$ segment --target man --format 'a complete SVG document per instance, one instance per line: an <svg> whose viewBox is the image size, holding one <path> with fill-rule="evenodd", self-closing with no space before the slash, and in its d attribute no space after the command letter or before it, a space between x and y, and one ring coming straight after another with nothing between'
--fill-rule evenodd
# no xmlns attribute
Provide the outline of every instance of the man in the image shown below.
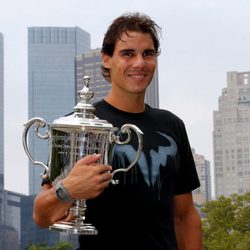
<svg viewBox="0 0 250 250"><path fill-rule="evenodd" d="M137 165L128 172L119 175L119 185L110 184L110 166L95 164L100 155L89 155L80 160L68 175L62 182L70 197L76 199L87 199L88 208L86 218L97 227L99 233L95 236L89 236L83 235L79 237L80 250L114 249L163 250L202 250L201 220L194 206L192 198L192 191L200 186L184 124L181 119L170 112L165 110L154 109L144 103L145 92L152 79L156 67L159 48L158 25L148 16L137 13L123 15L114 20L105 35L102 48L103 76L112 83L112 89L105 99L95 104L96 116L101 119L106 119L116 127L120 127L126 123L132 123L139 127L144 133L143 151ZM42 192L37 196L34 206L34 221L42 227L46 227L64 217L66 212L72 203L60 201L56 196L55 189L48 183L44 183ZM113 170L127 166L136 148L136 142L132 141L132 146L122 145L115 147L113 160L111 164Z"/></svg>

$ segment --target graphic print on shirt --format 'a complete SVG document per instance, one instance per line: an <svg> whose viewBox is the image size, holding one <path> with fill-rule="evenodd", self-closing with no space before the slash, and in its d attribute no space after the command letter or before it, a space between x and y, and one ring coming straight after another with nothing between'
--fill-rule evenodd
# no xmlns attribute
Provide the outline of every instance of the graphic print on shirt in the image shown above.
<svg viewBox="0 0 250 250"><path fill-rule="evenodd" d="M177 144L173 138L163 133L157 131L156 133L164 139L165 143L161 146L158 142L157 149L156 151L153 147L149 149L149 153L150 159L147 161L146 156L144 149L137 163L140 169L144 179L145 183L150 187L155 185L157 179L160 175L160 167L167 167L168 159L170 157L174 157L177 152ZM136 154L136 150L130 145L123 145L115 148L115 155L119 156L119 161L123 164L126 162L126 158L130 162L132 162Z"/></svg>

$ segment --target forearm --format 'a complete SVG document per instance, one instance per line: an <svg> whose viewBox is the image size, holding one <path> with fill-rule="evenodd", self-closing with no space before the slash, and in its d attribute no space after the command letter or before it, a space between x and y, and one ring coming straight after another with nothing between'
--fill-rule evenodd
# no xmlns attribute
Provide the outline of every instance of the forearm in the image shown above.
<svg viewBox="0 0 250 250"><path fill-rule="evenodd" d="M62 202L57 198L54 187L52 187L48 184L44 184L43 191L39 193L35 199L34 203L33 218L36 224L41 227L44 228L49 226L55 222L63 218L66 214L71 205L71 203Z"/></svg>
<svg viewBox="0 0 250 250"><path fill-rule="evenodd" d="M196 211L195 211L184 217L176 217L175 220L175 228L178 247L179 250L201 250L203 249L202 244L202 235L201 222L200 217Z"/></svg>
<svg viewBox="0 0 250 250"><path fill-rule="evenodd" d="M101 194L105 188L109 185L111 176L110 172L112 168L108 165L96 164L96 163L100 158L101 156L97 154L92 154L94 155L89 155L78 161L72 169L68 176L63 179L63 185L69 194L73 199L87 199L94 198ZM37 196L34 202L33 218L36 224L41 227L47 227L55 222L63 219L63 221L69 221L73 219L73 215L67 213L73 202L66 202L59 200L56 194L55 189L52 185L47 183L43 185L42 190Z"/></svg>

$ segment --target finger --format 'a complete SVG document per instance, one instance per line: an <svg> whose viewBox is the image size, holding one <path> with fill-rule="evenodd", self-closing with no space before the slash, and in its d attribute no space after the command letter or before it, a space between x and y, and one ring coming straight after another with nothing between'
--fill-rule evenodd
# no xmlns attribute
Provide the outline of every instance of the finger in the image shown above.
<svg viewBox="0 0 250 250"><path fill-rule="evenodd" d="M112 167L108 165L101 165L97 166L99 168L97 168L100 174L104 173L108 173L107 172L112 170Z"/></svg>
<svg viewBox="0 0 250 250"><path fill-rule="evenodd" d="M106 173L103 173L101 177L102 181L103 182L110 181L111 177L111 174L108 172L104 172Z"/></svg>
<svg viewBox="0 0 250 250"><path fill-rule="evenodd" d="M110 180L106 181L101 184L101 187L102 191L109 186L110 182Z"/></svg>
<svg viewBox="0 0 250 250"><path fill-rule="evenodd" d="M101 155L99 154L91 154L93 155L88 155L78 161L81 165L82 164L88 165L94 163L100 159Z"/></svg>
<svg viewBox="0 0 250 250"><path fill-rule="evenodd" d="M75 220L75 216L71 213L73 212L68 211L64 218L63 217L63 221L69 222L73 220L74 218Z"/></svg>

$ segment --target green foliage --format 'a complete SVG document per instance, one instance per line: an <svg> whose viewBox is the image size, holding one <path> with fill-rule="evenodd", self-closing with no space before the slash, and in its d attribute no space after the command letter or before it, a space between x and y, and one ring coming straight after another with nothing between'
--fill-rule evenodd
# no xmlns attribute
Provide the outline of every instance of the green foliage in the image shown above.
<svg viewBox="0 0 250 250"><path fill-rule="evenodd" d="M202 212L205 213L205 218L202 219L204 250L250 250L250 192L242 196L234 194L229 197L220 196L218 200L211 201L206 203L202 208Z"/></svg>
<svg viewBox="0 0 250 250"><path fill-rule="evenodd" d="M65 241L59 241L61 242L57 242L54 246L49 246L46 244L39 244L33 245L35 244L31 244L25 249L28 250L72 250L73 248L71 244L69 242Z"/></svg>

